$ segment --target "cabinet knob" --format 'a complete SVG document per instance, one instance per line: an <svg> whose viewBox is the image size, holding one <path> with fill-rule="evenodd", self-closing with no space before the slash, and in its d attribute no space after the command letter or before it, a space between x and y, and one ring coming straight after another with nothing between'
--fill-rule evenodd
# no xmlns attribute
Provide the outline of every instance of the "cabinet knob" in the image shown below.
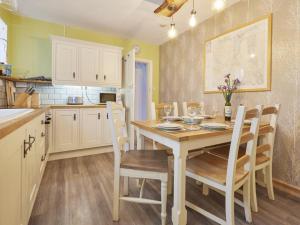
<svg viewBox="0 0 300 225"><path fill-rule="evenodd" d="M106 75L104 75L104 80L106 80Z"/></svg>
<svg viewBox="0 0 300 225"><path fill-rule="evenodd" d="M74 121L76 121L77 117L75 113L73 116Z"/></svg>
<svg viewBox="0 0 300 225"><path fill-rule="evenodd" d="M101 116L99 112L98 114L98 120L102 119L101 118Z"/></svg>
<svg viewBox="0 0 300 225"><path fill-rule="evenodd" d="M75 80L76 75L74 71L73 73L73 77Z"/></svg>
<svg viewBox="0 0 300 225"><path fill-rule="evenodd" d="M98 80L98 74L96 74L96 80Z"/></svg>
<svg viewBox="0 0 300 225"><path fill-rule="evenodd" d="M109 116L107 112L107 119L109 119Z"/></svg>
<svg viewBox="0 0 300 225"><path fill-rule="evenodd" d="M45 133L43 131L41 134L41 137L45 137Z"/></svg>

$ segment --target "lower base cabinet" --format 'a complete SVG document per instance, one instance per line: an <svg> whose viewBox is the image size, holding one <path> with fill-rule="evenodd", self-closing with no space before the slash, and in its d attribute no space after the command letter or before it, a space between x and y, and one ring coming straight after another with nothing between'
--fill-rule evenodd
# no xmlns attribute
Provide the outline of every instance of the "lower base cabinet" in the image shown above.
<svg viewBox="0 0 300 225"><path fill-rule="evenodd" d="M0 141L0 200L0 225L24 225L28 224L30 216L38 190L46 163L44 159L45 147L44 133L45 129L43 122L44 114L41 115L2 139Z"/></svg>
<svg viewBox="0 0 300 225"><path fill-rule="evenodd" d="M56 153L59 152L82 149L99 147L112 145L112 140L111 135L110 128L108 124L108 114L105 108L83 108L81 109L54 109L52 115L53 113L53 126L52 128L54 135L53 141L54 145L52 152Z"/></svg>

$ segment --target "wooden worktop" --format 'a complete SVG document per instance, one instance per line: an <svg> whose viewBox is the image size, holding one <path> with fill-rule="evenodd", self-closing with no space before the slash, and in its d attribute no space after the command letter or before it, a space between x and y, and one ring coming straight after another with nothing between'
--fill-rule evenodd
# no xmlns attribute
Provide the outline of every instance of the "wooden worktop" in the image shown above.
<svg viewBox="0 0 300 225"><path fill-rule="evenodd" d="M60 105L50 105L49 107L52 109L66 109L81 108L106 108L106 104L96 105L89 104L77 105L71 105L64 104Z"/></svg>
<svg viewBox="0 0 300 225"><path fill-rule="evenodd" d="M15 119L10 120L6 122L0 124L0 139L8 135L25 124L29 122L38 116L47 111L51 108L49 107L40 107L42 108L34 109L34 111L26 114Z"/></svg>

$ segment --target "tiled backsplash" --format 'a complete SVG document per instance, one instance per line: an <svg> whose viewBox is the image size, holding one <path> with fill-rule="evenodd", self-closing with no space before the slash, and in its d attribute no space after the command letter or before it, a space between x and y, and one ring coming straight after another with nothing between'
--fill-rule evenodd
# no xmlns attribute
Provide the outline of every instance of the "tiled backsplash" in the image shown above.
<svg viewBox="0 0 300 225"><path fill-rule="evenodd" d="M66 104L68 96L78 96L83 97L84 103L85 104L99 103L99 93L104 91L111 92L116 92L116 88L87 87L87 88L79 86L62 86L42 85L34 85L36 92L40 93L41 105L58 104ZM4 84L0 85L0 106L6 106L5 93L5 89ZM26 88L25 84L17 85L17 93L24 92Z"/></svg>

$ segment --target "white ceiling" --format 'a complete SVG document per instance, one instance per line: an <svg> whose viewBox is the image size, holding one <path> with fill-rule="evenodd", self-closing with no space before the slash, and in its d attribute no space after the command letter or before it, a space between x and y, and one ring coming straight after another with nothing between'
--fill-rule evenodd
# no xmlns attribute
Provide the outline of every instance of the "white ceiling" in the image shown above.
<svg viewBox="0 0 300 225"><path fill-rule="evenodd" d="M18 9L20 13L26 16L67 25L75 26L94 30L110 34L117 35L124 38L132 38L155 44L161 44L168 40L167 34L168 26L162 27L161 24L165 25L170 23L170 18L156 16L153 12L163 0L19 0ZM176 28L180 34L188 29L188 21L192 5L192 0L189 0L176 14L174 18L176 23ZM212 0L195 0L195 6L197 13L198 21L203 21L211 16L215 13L211 9ZM227 0L227 7L239 1L241 0Z"/></svg>

